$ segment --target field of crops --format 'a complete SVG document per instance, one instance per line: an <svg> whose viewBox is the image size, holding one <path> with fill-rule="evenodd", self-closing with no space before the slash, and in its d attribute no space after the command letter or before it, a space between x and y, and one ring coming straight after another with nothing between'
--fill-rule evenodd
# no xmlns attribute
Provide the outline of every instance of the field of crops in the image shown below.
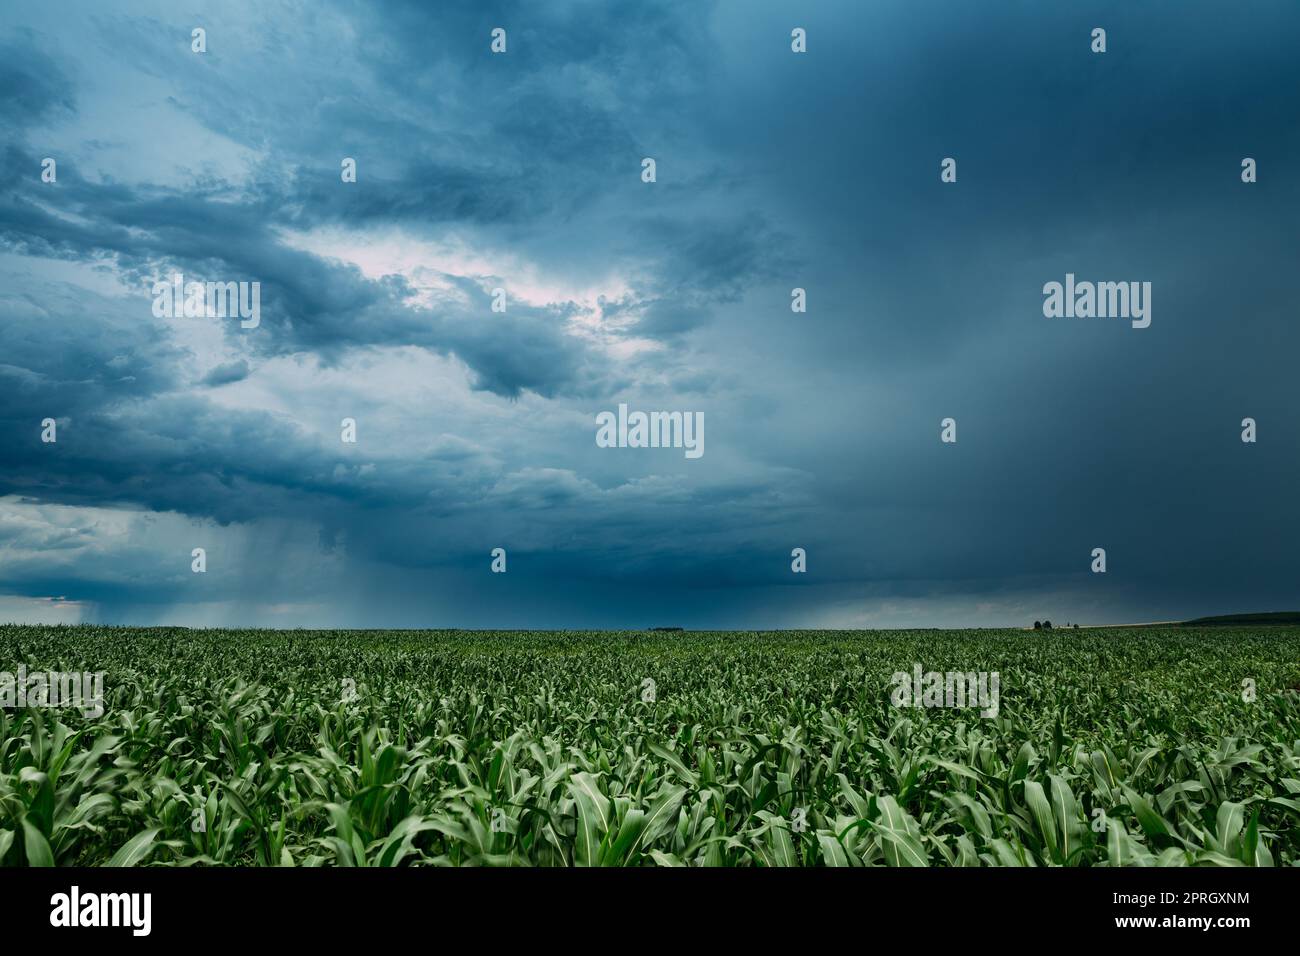
<svg viewBox="0 0 1300 956"><path fill-rule="evenodd" d="M478 865L931 866L1298 865L1300 849L1300 629L697 633L211 631L0 626L0 670L103 671L103 714L46 706L0 710L0 863L7 865ZM900 708L891 703L891 674L924 669L998 672L1001 700L995 718L968 708Z"/></svg>

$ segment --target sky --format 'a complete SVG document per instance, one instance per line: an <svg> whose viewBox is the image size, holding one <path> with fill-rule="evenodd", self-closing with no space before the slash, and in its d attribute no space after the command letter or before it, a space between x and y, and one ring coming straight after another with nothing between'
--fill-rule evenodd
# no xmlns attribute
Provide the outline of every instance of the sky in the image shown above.
<svg viewBox="0 0 1300 956"><path fill-rule="evenodd" d="M1297 257L1300 252L1300 8L1290 1L1109 3L693 0L236 3L4 4L0 24L0 621L291 627L798 628L1026 626L1036 619L1099 624L1300 608ZM1044 315L1045 283L1079 281L1150 282L1150 323ZM597 416L620 407L703 416L705 452L598 445ZM157 315L156 281L258 282L260 318ZM1243 183L1242 158L1255 159L1257 181Z"/></svg>

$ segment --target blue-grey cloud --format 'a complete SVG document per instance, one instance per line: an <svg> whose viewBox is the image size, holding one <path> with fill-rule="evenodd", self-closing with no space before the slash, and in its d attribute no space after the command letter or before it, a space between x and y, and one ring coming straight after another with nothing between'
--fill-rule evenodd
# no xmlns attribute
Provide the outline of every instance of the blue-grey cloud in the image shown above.
<svg viewBox="0 0 1300 956"><path fill-rule="evenodd" d="M906 5L564 2L451 4L231 4L204 16L210 52L189 52L193 16L156 1L111 17L93 5L11 11L0 33L0 119L6 127L0 205L0 591L40 615L210 623L589 625L993 624L1047 617L1118 621L1292 605L1300 428L1289 368L1297 342L1292 289L1300 133L1293 121L1300 14L1280 1L1247 18L1207 1L1169 10L976 9L954 1L925 18ZM1064 275L1153 282L1153 326L1043 318L1041 286ZM707 454L595 447L594 414L618 406L705 412ZM261 283L261 324L154 316L150 286L178 271L190 278ZM1090 54L1087 33L1104 19L1111 50ZM487 552L510 551L509 575L490 575ZM194 546L211 549L207 576L188 571ZM1087 572L1093 546L1110 552L1107 576ZM809 53L789 52L791 26L808 28ZM958 184L939 184L943 156L958 158ZM506 56L487 50L494 26L510 31ZM789 551L808 549L809 574L791 575ZM937 441L943 417L959 420L957 445ZM1259 159L1259 183L1240 182L1241 157ZM1243 416L1261 423L1257 445L1238 440ZM791 288L807 289L808 313L790 312ZM58 159L58 183L40 181L44 157ZM357 160L358 182L340 182L342 158ZM657 159L658 182L640 181L644 156ZM358 442L340 441L342 419L357 421ZM57 421L58 442L41 441L45 419Z"/></svg>

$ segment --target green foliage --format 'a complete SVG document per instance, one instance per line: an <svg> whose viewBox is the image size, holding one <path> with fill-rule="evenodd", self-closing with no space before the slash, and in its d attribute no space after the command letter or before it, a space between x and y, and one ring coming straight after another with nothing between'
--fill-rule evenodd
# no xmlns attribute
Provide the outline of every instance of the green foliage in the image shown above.
<svg viewBox="0 0 1300 956"><path fill-rule="evenodd" d="M92 719L75 709L0 710L0 865L26 865L560 865L915 866L1298 865L1300 853L1300 628L1075 631L671 633L210 631L0 626L0 669L105 671L105 713ZM890 704L890 676L919 662L928 670L999 671L1000 712L986 720L974 709L899 709ZM655 701L641 700L644 679L654 679ZM1255 700L1242 700L1244 678L1255 681Z"/></svg>

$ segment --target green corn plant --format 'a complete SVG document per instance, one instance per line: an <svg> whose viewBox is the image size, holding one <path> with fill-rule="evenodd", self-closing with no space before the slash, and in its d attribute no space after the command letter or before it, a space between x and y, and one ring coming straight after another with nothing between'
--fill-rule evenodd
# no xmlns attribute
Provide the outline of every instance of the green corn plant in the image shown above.
<svg viewBox="0 0 1300 956"><path fill-rule="evenodd" d="M0 708L0 865L274 866L1294 866L1300 855L1300 628L1270 628L1268 633L1146 629L1043 636L1021 631L678 633L221 631L0 626L0 669L79 666L105 672L104 710L96 717L74 708ZM996 717L961 708L897 707L890 697L890 677L920 661L937 671L999 671L1003 695ZM1246 676L1259 692L1250 702L1239 691ZM647 677L657 693L642 699Z"/></svg>

